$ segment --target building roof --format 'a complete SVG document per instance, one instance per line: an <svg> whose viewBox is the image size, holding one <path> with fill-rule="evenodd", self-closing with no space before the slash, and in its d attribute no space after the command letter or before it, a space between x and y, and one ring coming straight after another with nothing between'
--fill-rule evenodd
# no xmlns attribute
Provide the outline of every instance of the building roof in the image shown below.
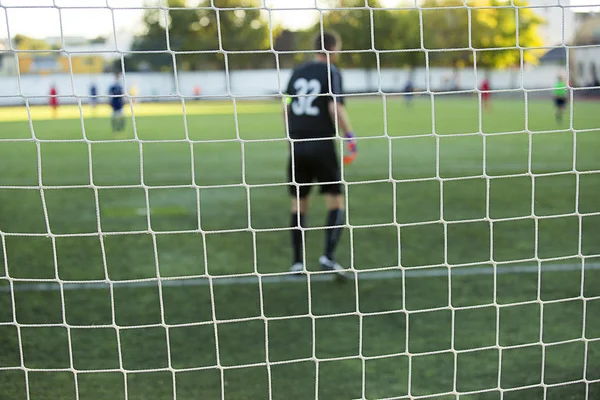
<svg viewBox="0 0 600 400"><path fill-rule="evenodd" d="M557 62L557 61L561 62L566 60L566 48L564 47L557 47L551 49L547 52L541 57L540 57L539 61L543 63L546 62Z"/></svg>

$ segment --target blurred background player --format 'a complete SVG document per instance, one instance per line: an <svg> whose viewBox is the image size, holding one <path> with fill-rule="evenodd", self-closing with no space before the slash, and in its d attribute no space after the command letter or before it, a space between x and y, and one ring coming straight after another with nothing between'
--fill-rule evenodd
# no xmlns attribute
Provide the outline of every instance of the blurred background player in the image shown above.
<svg viewBox="0 0 600 400"><path fill-rule="evenodd" d="M404 91L405 100L407 108L409 108L412 104L413 97L414 87L412 80L412 79L409 78L405 86Z"/></svg>
<svg viewBox="0 0 600 400"><path fill-rule="evenodd" d="M563 113L566 105L567 99L567 87L566 82L564 77L561 73L558 77L554 87L554 100L556 111L556 120L557 124L562 123L563 119Z"/></svg>
<svg viewBox="0 0 600 400"><path fill-rule="evenodd" d="M95 110L97 103L97 87L95 83L92 83L90 86L90 104L92 108L93 112L95 112Z"/></svg>
<svg viewBox="0 0 600 400"><path fill-rule="evenodd" d="M482 82L480 88L482 94L482 98L483 108L488 112L490 112L492 108L491 102L491 98L490 85L488 78L486 76Z"/></svg>
<svg viewBox="0 0 600 400"><path fill-rule="evenodd" d="M193 88L193 92L195 100L199 100L201 93L201 89L200 85L196 84Z"/></svg>
<svg viewBox="0 0 600 400"><path fill-rule="evenodd" d="M122 83L121 85L120 73L116 72L115 75L115 82L110 86L109 91L110 99L109 99L112 110L111 124L113 132L122 132L125 127L125 120L123 114L123 99L124 93Z"/></svg>
<svg viewBox="0 0 600 400"><path fill-rule="evenodd" d="M50 95L49 104L52 110L52 116L53 118L57 118L59 103L58 99L56 86L53 84L50 89Z"/></svg>
<svg viewBox="0 0 600 400"><path fill-rule="evenodd" d="M342 95L342 78L340 72L333 64L341 48L341 41L336 33L325 33L315 38L314 49L330 52L329 58L325 52L318 52L313 60L295 68L287 88L287 113L290 142L290 157L288 167L288 178L290 183L296 183L289 186L292 199L291 214L293 264L289 271L299 273L303 272L302 235L301 227L305 227L306 217L309 206L309 195L312 183L316 181L320 183L320 192L324 195L327 211L324 254L318 259L322 269L336 271L340 276L344 276L343 269L335 260L334 253L339 240L344 219L344 196L342 190L340 164L336 149L336 121L348 142L350 154L344 163L350 163L356 155L356 145L349 118L346 111Z"/></svg>

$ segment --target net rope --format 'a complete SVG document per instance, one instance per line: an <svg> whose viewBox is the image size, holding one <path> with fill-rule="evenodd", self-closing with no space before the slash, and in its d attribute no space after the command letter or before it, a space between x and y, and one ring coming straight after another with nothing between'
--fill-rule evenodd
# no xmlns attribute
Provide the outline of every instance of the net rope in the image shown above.
<svg viewBox="0 0 600 400"><path fill-rule="evenodd" d="M31 138L0 137L0 144L25 142L35 144L38 179L36 185L15 183L0 185L0 190L39 191L46 232L12 232L0 230L4 270L0 280L0 294L9 293L13 318L0 324L17 328L19 365L0 365L0 372L24 371L27 400L31 399L30 382L32 372L65 372L73 375L75 399L80 399L79 382L83 375L116 372L123 374L124 398L136 397L129 394L128 376L149 372L167 372L171 374L173 399L178 397L177 373L218 369L220 377L221 398L226 398L226 371L252 367L266 367L269 399L272 399L273 366L307 362L315 363L315 398L319 398L320 368L326 362L348 360L361 361L361 398L368 398L366 365L369 361L400 356L408 357L408 392L393 398L410 399L439 398L444 395L457 397L499 391L501 399L512 391L543 387L545 397L548 389L575 383L598 384L600 379L587 379L587 347L600 338L586 338L586 303L600 298L584 296L584 278L586 271L600 268L593 257L582 253L582 217L600 216L600 212L583 213L577 209L581 176L600 174L598 170L578 171L577 166L577 135L573 135L573 163L571 171L536 172L532 160L534 135L555 132L534 130L529 127L528 102L530 96L550 88L526 88L525 69L521 56L519 87L494 90L494 93L523 93L525 101L525 131L484 133L482 118L482 92L477 88L463 88L451 94L475 93L478 97L478 131L451 134L455 137L482 137L484 150L481 174L446 178L441 172L441 133L436 132L436 115L435 98L451 92L437 89L432 81L431 54L462 50L478 54L471 42L471 7L466 3L458 8L469 11L469 46L465 48L431 49L424 45L423 6L410 5L419 12L421 49L425 57L425 88L415 93L431 99L432 132L421 135L435 138L435 176L423 178L398 179L394 177L391 161L388 177L383 179L342 181L347 191L357 184L392 183L394 203L393 222L364 224L345 223L345 228L353 249L356 229L394 227L398 233L398 265L359 269L351 252L349 269L355 290L356 311L319 315L313 312L312 283L331 280L331 275L320 271L309 271L310 280L291 277L286 268L274 273L259 272L257 260L257 234L268 233L289 234L289 228L257 228L252 226L251 190L258 188L286 188L286 183L248 183L246 176L246 146L256 143L289 141L287 138L251 139L241 137L238 111L240 102L265 93L237 94L233 88L229 57L236 54L275 55L279 91L273 98L283 97L287 77L280 67L279 56L295 52L276 51L273 45L272 13L278 10L263 4L261 9L269 15L271 43L268 50L231 51L223 47L219 17L220 12L245 9L208 7L217 12L219 50L212 51L174 51L170 46L169 29L165 30L167 49L153 52L172 56L174 92L167 95L143 95L145 99L161 98L181 103L185 135L183 139L155 140L140 137L136 123L136 109L131 97L126 102L133 131L133 139L91 139L86 132L84 104L90 99L76 84L72 58L95 51L71 51L64 47L56 51L67 55L69 67L69 92L58 96L59 100L73 101L78 108L81 134L80 139L46 139L36 136L34 106L49 99L45 94L28 94L22 81L29 79L17 71L18 94L0 92L0 101L21 101L26 111ZM190 136L186 109L189 96L181 87L178 73L177 54L207 54L216 52L224 54L225 93L209 97L232 100L235 138L197 140ZM144 166L145 154L144 145L165 142L189 144L191 165L195 166L194 144L239 142L241 149L242 183L203 185L196 184L196 170L192 167L190 184L156 185L148 182ZM150 235L156 275L148 278L116 280L111 278L105 246L105 238L122 235ZM47 191L89 189L93 194L97 230L92 232L70 233L54 233L46 198ZM264 322L265 361L250 364L228 365L221 360L219 328L224 324L250 321ZM45 184L42 145L47 143L78 143L87 145L89 184ZM212 230L202 228L201 189L241 188L246 192L247 226L243 228ZM151 191L163 189L191 189L196 193L197 227L191 230L155 230L152 219ZM134 143L139 149L139 184L96 184L92 145ZM100 194L102 190L142 189L144 193L147 229L122 232L104 229ZM61 277L56 239L98 237L104 274L102 279L68 280ZM159 237L190 233L201 235L205 273L186 276L161 276ZM227 233L251 233L254 259L252 272L225 274L212 273L207 248L207 237ZM23 330L33 328L62 328L66 330L69 355L68 367L47 369L28 367L23 347ZM192 326L205 326L214 328L216 364L183 368L173 367L170 332L174 329ZM12 276L9 267L10 239L24 237L48 238L51 244L54 274L52 278L21 278ZM74 360L72 331L110 328L116 335L118 368L100 369L78 369ZM397 184L415 182L439 182L440 220L428 222L397 222ZM165 332L167 365L159 368L126 368L123 356L121 335L125 330L160 328ZM204 285L209 288L212 320L176 324L167 322L163 294L164 287ZM443 261L438 264L403 267L400 242L403 228L439 223L443 226ZM312 354L308 358L274 361L270 359L269 326L276 321L311 318ZM490 248L490 269L480 267L483 262L453 263L448 254L449 225L477 222L489 224ZM362 346L364 317L399 314L406 318L404 352L371 356L365 355ZM317 355L316 325L320 319L350 317L359 318L358 352L354 355L324 358ZM158 289L160 321L154 324L119 325L117 315L114 290L121 287L154 287ZM529 136L527 171L500 175L487 173L486 142L492 137L522 133ZM464 219L444 219L444 193L446 184L479 177L485 181L485 217ZM497 218L490 213L490 187L493 180L518 177L532 178L530 215ZM509 221L533 221L535 228L535 251L532 257L502 261L494 260L494 224ZM491 307L496 307L496 339L493 345L461 349L455 347L456 312ZM448 310L451 314L451 341L449 349L425 352L410 352L411 321L416 315ZM539 222L562 217L579 218L579 237L577 254L543 259L538 253ZM453 358L452 391L416 396L412 388L414 360L419 357L449 353ZM576 208L573 212L548 215L536 215L535 179L560 176L576 176ZM112 322L108 324L74 325L68 322L65 292L85 290L109 290ZM458 355L487 350L498 350L497 386L465 392L458 387ZM542 351L541 381L534 386L502 387L503 352L525 348L540 344ZM412 49L382 50L376 48L373 18L374 9L368 3L362 8L370 13L370 28L363 31L371 37L371 48L346 52L375 54L376 60L377 87L375 91L347 95L348 100L374 95L383 99L383 135L363 135L358 138L358 147L372 138L388 140L389 160L393 159L392 142L422 136L391 136L388 131L388 98L401 94L386 91L382 79L381 54L416 50ZM581 337L550 343L543 341L544 307L571 300L583 300ZM503 346L500 339L501 309L539 304L539 340L533 343ZM582 342L585 356L582 379L548 384L544 379L545 353L549 347ZM257 284L261 314L253 317L218 319L215 286ZM307 286L308 315L266 316L264 286L285 284L298 281ZM62 310L62 321L58 323L24 323L17 320L19 292L58 291ZM382 280L400 278L403 308L387 311L366 312L360 310L359 285L360 280ZM423 277L448 276L448 297L446 306L414 310L406 309L406 291L412 277ZM490 275L494 276L494 301L490 304L459 306L453 304L453 278L463 275ZM496 298L498 276L516 271L538 275L537 299L501 304ZM543 301L540 293L542 272L555 270L582 271L580 296ZM50 7L59 13L61 38L64 42L61 13L65 10L92 9L109 10L112 16L115 52L121 59L124 87L129 87L124 57L135 52L119 48L114 15L125 9L107 1L106 5L90 7L61 7L56 0ZM41 7L15 4L6 5L0 0L0 7L7 22L7 33L11 38L9 11ZM565 130L575 133L593 132L597 129L576 129L573 125L573 96L580 88L570 87L569 126ZM10 40L5 55L15 58L37 52L18 49ZM318 11L322 29L328 9L315 0L314 9ZM170 9L163 2L159 6L167 23ZM473 72L476 83L482 78L475 61ZM323 227L305 227L302 232L323 231ZM351 220L347 197L347 221ZM522 53L527 50L517 45L515 49ZM562 264L544 265L552 261Z"/></svg>

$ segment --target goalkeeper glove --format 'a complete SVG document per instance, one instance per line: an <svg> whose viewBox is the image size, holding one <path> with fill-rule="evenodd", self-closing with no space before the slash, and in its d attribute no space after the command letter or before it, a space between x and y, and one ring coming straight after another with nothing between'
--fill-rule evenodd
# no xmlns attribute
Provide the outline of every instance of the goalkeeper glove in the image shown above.
<svg viewBox="0 0 600 400"><path fill-rule="evenodd" d="M347 154L344 155L344 164L347 165L351 164L355 159L357 156L357 145L354 134L352 132L348 132L345 136L347 141Z"/></svg>

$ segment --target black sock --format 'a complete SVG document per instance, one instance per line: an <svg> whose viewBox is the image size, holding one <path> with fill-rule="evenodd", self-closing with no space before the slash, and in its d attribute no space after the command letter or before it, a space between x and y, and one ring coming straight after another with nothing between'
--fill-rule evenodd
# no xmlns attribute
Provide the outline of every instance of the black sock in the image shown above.
<svg viewBox="0 0 600 400"><path fill-rule="evenodd" d="M305 214L299 214L299 221L298 220L298 213L291 213L291 219L290 226L295 229L292 229L292 237L293 259L293 263L301 263L303 259L302 248L302 231L298 227L305 227ZM298 226L298 221L300 224Z"/></svg>
<svg viewBox="0 0 600 400"><path fill-rule="evenodd" d="M340 237L341 235L342 228L341 224L343 223L344 215L344 210L340 209L333 209L328 212L327 221L327 228L325 238L325 256L331 260L335 259L334 258L334 253Z"/></svg>

